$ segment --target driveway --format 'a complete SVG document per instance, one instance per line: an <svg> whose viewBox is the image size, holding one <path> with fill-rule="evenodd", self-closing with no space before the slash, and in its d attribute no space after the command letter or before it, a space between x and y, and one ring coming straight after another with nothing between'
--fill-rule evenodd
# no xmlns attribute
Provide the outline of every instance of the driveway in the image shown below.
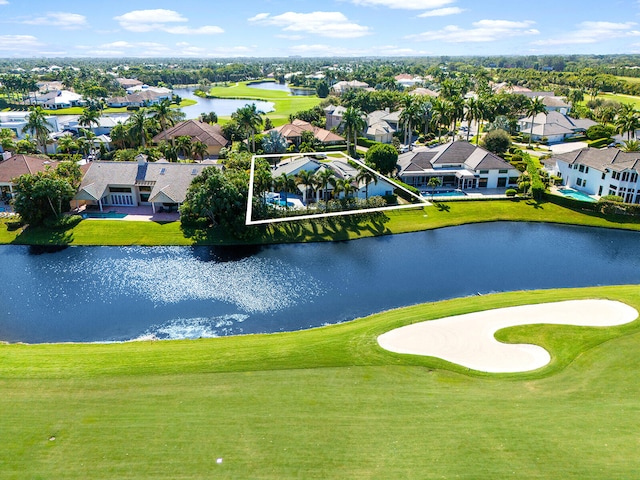
<svg viewBox="0 0 640 480"><path fill-rule="evenodd" d="M571 142L567 143L562 143L549 146L550 150L555 154L559 154L573 151L582 149L588 146L586 142Z"/></svg>

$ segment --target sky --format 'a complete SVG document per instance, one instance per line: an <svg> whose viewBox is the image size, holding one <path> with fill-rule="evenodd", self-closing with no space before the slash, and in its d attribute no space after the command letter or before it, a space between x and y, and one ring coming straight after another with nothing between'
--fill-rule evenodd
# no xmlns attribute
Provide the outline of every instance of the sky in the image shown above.
<svg viewBox="0 0 640 480"><path fill-rule="evenodd" d="M170 1L160 0L127 2L119 0L86 1L0 0L0 57L107 57L175 57L214 58L244 57L415 56L580 54L607 54L640 53L640 0L610 0L606 2L591 0L555 0L519 1L491 0L243 0Z"/></svg>

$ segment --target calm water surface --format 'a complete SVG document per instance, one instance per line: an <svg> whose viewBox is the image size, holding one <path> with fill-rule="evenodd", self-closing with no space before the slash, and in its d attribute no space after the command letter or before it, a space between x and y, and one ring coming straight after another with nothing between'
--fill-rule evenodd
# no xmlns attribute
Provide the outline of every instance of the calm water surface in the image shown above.
<svg viewBox="0 0 640 480"><path fill-rule="evenodd" d="M173 247L71 247L48 253L32 247L0 246L0 339L11 342L120 341L141 338L193 338L248 333L290 331L344 321L386 309L440 299L510 290L640 283L640 233L600 229L521 223L500 223L463 226L432 231L343 242L245 248Z"/></svg>
<svg viewBox="0 0 640 480"><path fill-rule="evenodd" d="M275 103L253 100L231 99L211 99L199 97L193 94L193 89L175 89L174 94L186 99L192 99L198 102L196 105L182 107L181 111L185 113L187 119L194 119L199 117L201 113L215 112L219 116L229 116L238 109L248 104L255 103L258 110L266 113L274 111Z"/></svg>

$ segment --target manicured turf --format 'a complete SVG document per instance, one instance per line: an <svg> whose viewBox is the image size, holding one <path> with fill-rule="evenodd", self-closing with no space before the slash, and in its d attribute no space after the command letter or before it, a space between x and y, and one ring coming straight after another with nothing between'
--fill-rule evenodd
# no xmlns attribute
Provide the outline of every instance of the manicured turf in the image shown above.
<svg viewBox="0 0 640 480"><path fill-rule="evenodd" d="M210 96L221 98L235 98L259 100L275 103L275 112L270 112L264 116L270 118L274 126L278 126L288 123L290 114L297 113L298 111L307 110L319 104L321 99L316 96L294 96L285 91L260 89L248 87L246 81L226 87L218 86L214 87L208 92Z"/></svg>
<svg viewBox="0 0 640 480"><path fill-rule="evenodd" d="M270 228L262 235L252 240L253 243L273 243L319 241L337 241L368 237L376 235L403 233L479 222L502 221L521 221L546 222L636 230L640 230L640 218L627 216L607 216L590 212L575 211L550 202L516 201L490 201L448 202L429 207L387 212L383 222L357 222L350 217L310 223L290 222ZM32 229L8 231L6 223L0 223L0 243L34 244L109 245L160 245L231 244L240 242L222 232L213 232L206 236L186 238L179 221L164 224L152 222L134 222L115 220L84 220L73 229L63 232L52 232L46 229Z"/></svg>
<svg viewBox="0 0 640 480"><path fill-rule="evenodd" d="M585 479L636 478L640 469L637 452L640 417L638 372L640 368L640 321L613 329L554 326L517 327L500 332L502 341L524 341L544 346L554 355L550 366L527 374L496 375L480 374L434 359L393 354L377 347L376 335L401 325L454 314L509 305L594 297L616 299L640 309L640 285L552 291L520 292L453 300L395 310L345 324L303 332L190 341L91 345L0 345L0 411L2 415L0 462L2 478L261 478L421 478L545 478Z"/></svg>

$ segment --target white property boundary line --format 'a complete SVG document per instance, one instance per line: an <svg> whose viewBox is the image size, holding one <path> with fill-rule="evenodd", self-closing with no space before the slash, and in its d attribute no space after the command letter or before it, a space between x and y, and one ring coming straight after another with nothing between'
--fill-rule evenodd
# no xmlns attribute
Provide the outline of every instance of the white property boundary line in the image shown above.
<svg viewBox="0 0 640 480"><path fill-rule="evenodd" d="M245 225L258 225L312 219L317 219L340 216L344 216L367 213L380 212L413 208L422 208L422 206L431 204L425 198L417 195L383 175L369 167L365 164L347 155L343 152L333 152L329 151L328 154L334 154L338 153L348 161L352 161L370 171L377 177L386 181L409 194L411 196L419 200L423 205L415 205L415 204L344 211L319 214L311 214L270 219L262 220L252 220L252 206L254 195L254 178L255 158L292 157L299 157L316 156L317 152L306 153L253 155L251 162L249 189Z"/></svg>

